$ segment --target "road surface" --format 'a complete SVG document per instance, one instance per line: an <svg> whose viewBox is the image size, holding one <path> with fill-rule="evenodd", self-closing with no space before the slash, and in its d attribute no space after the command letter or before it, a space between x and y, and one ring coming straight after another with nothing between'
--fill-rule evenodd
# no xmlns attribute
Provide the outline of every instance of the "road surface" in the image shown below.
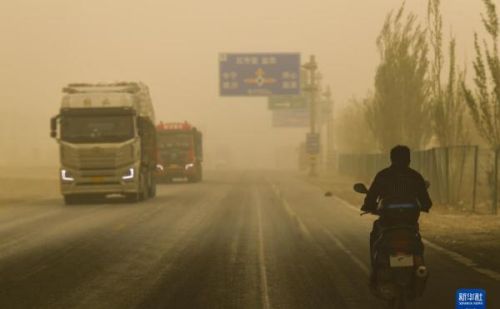
<svg viewBox="0 0 500 309"><path fill-rule="evenodd" d="M291 174L264 172L209 172L204 183L160 185L157 198L136 204L111 202L64 206L60 198L29 199L0 204L0 308L326 308L384 308L384 304L373 298L367 289L368 267L368 236L373 218L360 217L357 211L335 198L325 198L320 189ZM458 261L445 252L427 246L426 259L431 274L425 296L415 304L417 308L454 308L455 289L465 287L487 289L488 308L500 308L500 281L493 276Z"/></svg>

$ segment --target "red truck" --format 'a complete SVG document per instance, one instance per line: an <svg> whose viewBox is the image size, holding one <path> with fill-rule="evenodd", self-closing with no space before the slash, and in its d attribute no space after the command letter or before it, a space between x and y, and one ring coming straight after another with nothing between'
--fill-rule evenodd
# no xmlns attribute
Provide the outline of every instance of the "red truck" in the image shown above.
<svg viewBox="0 0 500 309"><path fill-rule="evenodd" d="M202 133L193 126L187 122L179 123L166 123L160 122L157 126L157 144L158 146L157 182L170 182L175 178L184 178L191 182L198 182L202 180L202 164L203 158L202 137Z"/></svg>

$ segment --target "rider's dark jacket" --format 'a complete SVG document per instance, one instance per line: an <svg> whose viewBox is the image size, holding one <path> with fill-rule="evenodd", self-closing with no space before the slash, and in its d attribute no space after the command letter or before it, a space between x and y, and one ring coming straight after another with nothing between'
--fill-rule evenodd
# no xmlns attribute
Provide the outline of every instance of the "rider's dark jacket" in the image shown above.
<svg viewBox="0 0 500 309"><path fill-rule="evenodd" d="M428 212L432 205L432 202L427 191L425 181L421 174L407 166L399 166L394 164L389 167L379 172L370 187L361 210L378 214L382 214L377 211L378 201L381 200L386 204L407 204L416 203L419 207L420 211ZM415 213L415 217L410 218L411 221L418 221L419 211ZM397 220L405 218L393 218ZM383 215L380 220L384 221ZM391 218L386 219L392 221Z"/></svg>

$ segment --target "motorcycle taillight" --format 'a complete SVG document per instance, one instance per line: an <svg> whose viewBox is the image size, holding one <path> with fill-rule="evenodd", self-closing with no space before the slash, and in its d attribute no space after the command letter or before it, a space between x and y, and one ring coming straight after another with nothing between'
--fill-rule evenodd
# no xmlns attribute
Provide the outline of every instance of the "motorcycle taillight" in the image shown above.
<svg viewBox="0 0 500 309"><path fill-rule="evenodd" d="M391 251L396 252L408 253L413 251L413 249L415 242L415 233L407 230L394 230L386 236L386 243L391 249Z"/></svg>
<svg viewBox="0 0 500 309"><path fill-rule="evenodd" d="M390 248L394 251L400 253L407 253L411 251L412 246L412 242L401 240L399 241L393 241L389 243Z"/></svg>

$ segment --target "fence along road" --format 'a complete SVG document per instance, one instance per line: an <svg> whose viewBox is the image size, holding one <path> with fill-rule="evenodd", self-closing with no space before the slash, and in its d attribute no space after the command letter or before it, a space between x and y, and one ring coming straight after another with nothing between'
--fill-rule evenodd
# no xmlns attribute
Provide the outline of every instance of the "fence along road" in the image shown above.
<svg viewBox="0 0 500 309"><path fill-rule="evenodd" d="M455 146L453 147L434 148L429 150L412 152L412 158L411 167L422 173L425 178L431 182L430 192L436 202L440 204L446 204L457 209L486 214L496 214L499 196L498 192L499 188L498 171L500 165L495 163L500 161L499 151L495 151L488 149L481 149L477 146ZM379 171L389 165L388 154L338 154L338 169L341 174L369 181Z"/></svg>

